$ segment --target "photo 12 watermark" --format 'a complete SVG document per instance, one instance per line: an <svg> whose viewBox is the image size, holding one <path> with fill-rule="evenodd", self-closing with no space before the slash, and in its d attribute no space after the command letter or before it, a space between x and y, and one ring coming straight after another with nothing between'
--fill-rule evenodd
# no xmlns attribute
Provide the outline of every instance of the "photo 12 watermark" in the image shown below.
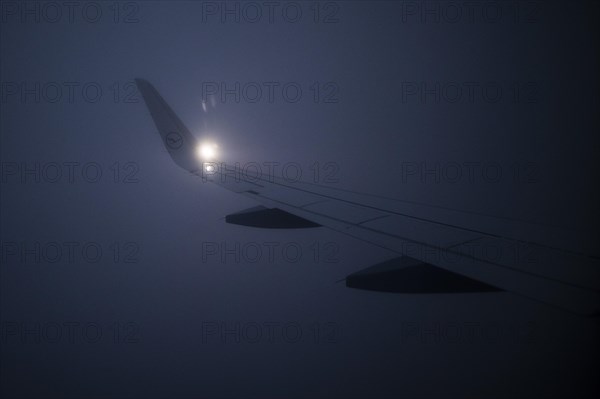
<svg viewBox="0 0 600 399"><path fill-rule="evenodd" d="M201 322L200 342L207 345L244 344L297 344L301 343L324 344L336 344L342 342L342 326L338 323L329 321L325 322L303 322L286 320L288 321L205 321Z"/></svg>
<svg viewBox="0 0 600 399"><path fill-rule="evenodd" d="M308 262L312 264L337 264L340 260L340 246L337 242L331 241L322 242L314 241L307 243L302 243L294 241L266 241L262 242L252 241L244 242L236 241L232 242L223 241L219 242L201 242L202 256L202 263L239 264L299 264Z"/></svg>
<svg viewBox="0 0 600 399"><path fill-rule="evenodd" d="M406 0L400 0L394 5L400 8L398 22L405 24L445 24L449 25L458 24L491 24L498 25L533 24L541 21L544 2L537 0Z"/></svg>
<svg viewBox="0 0 600 399"><path fill-rule="evenodd" d="M400 331L400 343L405 344L419 344L423 345L440 344L499 344L503 343L514 344L531 344L540 340L540 326L534 322L518 322L512 323L465 321L433 321L429 322L417 321L402 321Z"/></svg>
<svg viewBox="0 0 600 399"><path fill-rule="evenodd" d="M90 104L104 103L108 102L118 104L136 104L140 102L140 96L134 81L116 81L111 82L91 81L76 81L56 80L54 81L1 81L0 86L0 103L5 104L77 104L81 103Z"/></svg>
<svg viewBox="0 0 600 399"><path fill-rule="evenodd" d="M0 342L4 345L55 344L72 344L76 345L103 344L135 344L141 341L141 328L139 323L130 321L126 322L116 321L111 322L77 321L1 321L0 326Z"/></svg>
<svg viewBox="0 0 600 399"><path fill-rule="evenodd" d="M516 82L480 81L413 81L403 80L399 86L401 104L420 104L424 105L441 104L534 104L539 102L541 92L539 83L534 81Z"/></svg>
<svg viewBox="0 0 600 399"><path fill-rule="evenodd" d="M4 1L0 1L0 20L2 24L83 24L97 24L101 23L124 24L136 24L140 22L140 2L132 1L39 1L32 0L16 1Z"/></svg>
<svg viewBox="0 0 600 399"><path fill-rule="evenodd" d="M313 81L309 82L289 81L252 81L248 82L234 81L230 82L220 81L204 81L201 85L202 102L237 103L266 103L270 104L277 103L294 104L304 102L309 102L321 104L335 104L340 102L340 85L334 81Z"/></svg>
<svg viewBox="0 0 600 399"><path fill-rule="evenodd" d="M199 172L203 182L209 181L223 183L241 183L246 182L255 183L263 181L273 183L279 181L287 183L298 183L331 184L340 183L340 175L341 167L337 162L331 161L316 161L306 166L296 162L287 162L283 163L275 161L267 161L259 162L251 161L242 163L240 162L231 163L223 162L202 162ZM169 141L168 135L166 140ZM175 143L179 143L178 139Z"/></svg>
<svg viewBox="0 0 600 399"><path fill-rule="evenodd" d="M0 258L4 265L15 265L24 266L52 264L60 265L109 263L118 264L139 264L141 252L141 244L135 241L114 241L110 242L88 241L12 241L2 240L0 244Z"/></svg>
<svg viewBox="0 0 600 399"><path fill-rule="evenodd" d="M534 162L523 161L519 162L505 163L488 160L475 160L459 161L448 160L446 161L402 161L399 166L400 182L404 184L470 184L474 185L485 184L501 184L505 183L522 184L534 184L542 182L542 167Z"/></svg>
<svg viewBox="0 0 600 399"><path fill-rule="evenodd" d="M201 23L206 24L297 24L301 23L320 24L338 24L341 20L342 2L324 1L201 1Z"/></svg>
<svg viewBox="0 0 600 399"><path fill-rule="evenodd" d="M5 161L0 163L0 181L4 184L93 184L108 182L116 184L131 184L140 183L139 175L140 167L138 163L133 161L115 161L110 163L70 161L24 162Z"/></svg>

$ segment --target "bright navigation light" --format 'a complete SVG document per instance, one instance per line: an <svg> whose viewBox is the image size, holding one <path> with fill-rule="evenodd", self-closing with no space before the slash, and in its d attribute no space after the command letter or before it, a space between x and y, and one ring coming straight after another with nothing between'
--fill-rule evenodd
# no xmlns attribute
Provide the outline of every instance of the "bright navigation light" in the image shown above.
<svg viewBox="0 0 600 399"><path fill-rule="evenodd" d="M217 146L213 143L203 143L198 146L197 150L197 154L202 160L206 161L210 161L215 159L217 154Z"/></svg>

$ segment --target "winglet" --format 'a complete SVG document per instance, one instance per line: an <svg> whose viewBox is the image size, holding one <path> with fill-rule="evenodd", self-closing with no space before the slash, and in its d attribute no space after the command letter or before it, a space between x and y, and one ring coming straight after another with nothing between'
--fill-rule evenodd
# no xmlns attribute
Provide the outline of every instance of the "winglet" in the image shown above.
<svg viewBox="0 0 600 399"><path fill-rule="evenodd" d="M200 162L197 158L195 153L198 143L196 139L154 87L154 86L145 79L137 78L135 80L137 86L143 97L147 107L158 130L165 146L171 157L176 164L187 171L194 172L198 170L201 166Z"/></svg>

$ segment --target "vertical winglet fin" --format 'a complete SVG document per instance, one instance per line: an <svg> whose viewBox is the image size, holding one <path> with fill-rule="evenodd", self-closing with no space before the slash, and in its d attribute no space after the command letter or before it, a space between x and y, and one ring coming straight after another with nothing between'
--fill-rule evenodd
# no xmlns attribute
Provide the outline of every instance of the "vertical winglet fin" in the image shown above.
<svg viewBox="0 0 600 399"><path fill-rule="evenodd" d="M201 165L195 154L196 148L198 144L196 139L154 87L151 83L143 79L137 78L135 81L156 126L167 151L175 163L182 168L191 172L197 171Z"/></svg>

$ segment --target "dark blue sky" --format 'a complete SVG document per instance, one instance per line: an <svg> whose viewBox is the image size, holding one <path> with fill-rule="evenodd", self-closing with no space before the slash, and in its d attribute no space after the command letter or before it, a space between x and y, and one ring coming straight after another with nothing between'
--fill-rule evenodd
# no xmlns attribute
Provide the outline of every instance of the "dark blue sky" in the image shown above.
<svg viewBox="0 0 600 399"><path fill-rule="evenodd" d="M271 23L264 2L252 3L264 16L252 23L255 9L243 2L142 1L138 2L78 2L71 17L63 3L55 10L40 2L3 2L0 44L1 112L0 116L1 200L1 392L8 397L533 397L594 396L598 389L593 369L598 363L597 320L581 318L508 293L441 295L396 295L353 290L336 281L351 273L392 257L390 253L324 229L270 231L225 224L224 216L257 204L188 175L171 162L132 80L140 76L152 82L196 136L215 139L226 162L299 164L303 179L353 190L563 228L585 243L596 244L598 221L598 43L595 20L599 7L592 2L492 2L469 7L466 2L276 2ZM214 87L220 89L203 112L202 101ZM96 342L83 330L85 326L103 332ZM303 92L295 102L284 88ZM290 248L302 252L298 260L285 251ZM234 91L238 93L221 96L223 87ZM93 22L96 7L103 13ZM323 180L334 170L334 181ZM63 15L52 23L57 9ZM255 101L257 85L263 94ZM295 9L303 13L293 22Z"/></svg>

